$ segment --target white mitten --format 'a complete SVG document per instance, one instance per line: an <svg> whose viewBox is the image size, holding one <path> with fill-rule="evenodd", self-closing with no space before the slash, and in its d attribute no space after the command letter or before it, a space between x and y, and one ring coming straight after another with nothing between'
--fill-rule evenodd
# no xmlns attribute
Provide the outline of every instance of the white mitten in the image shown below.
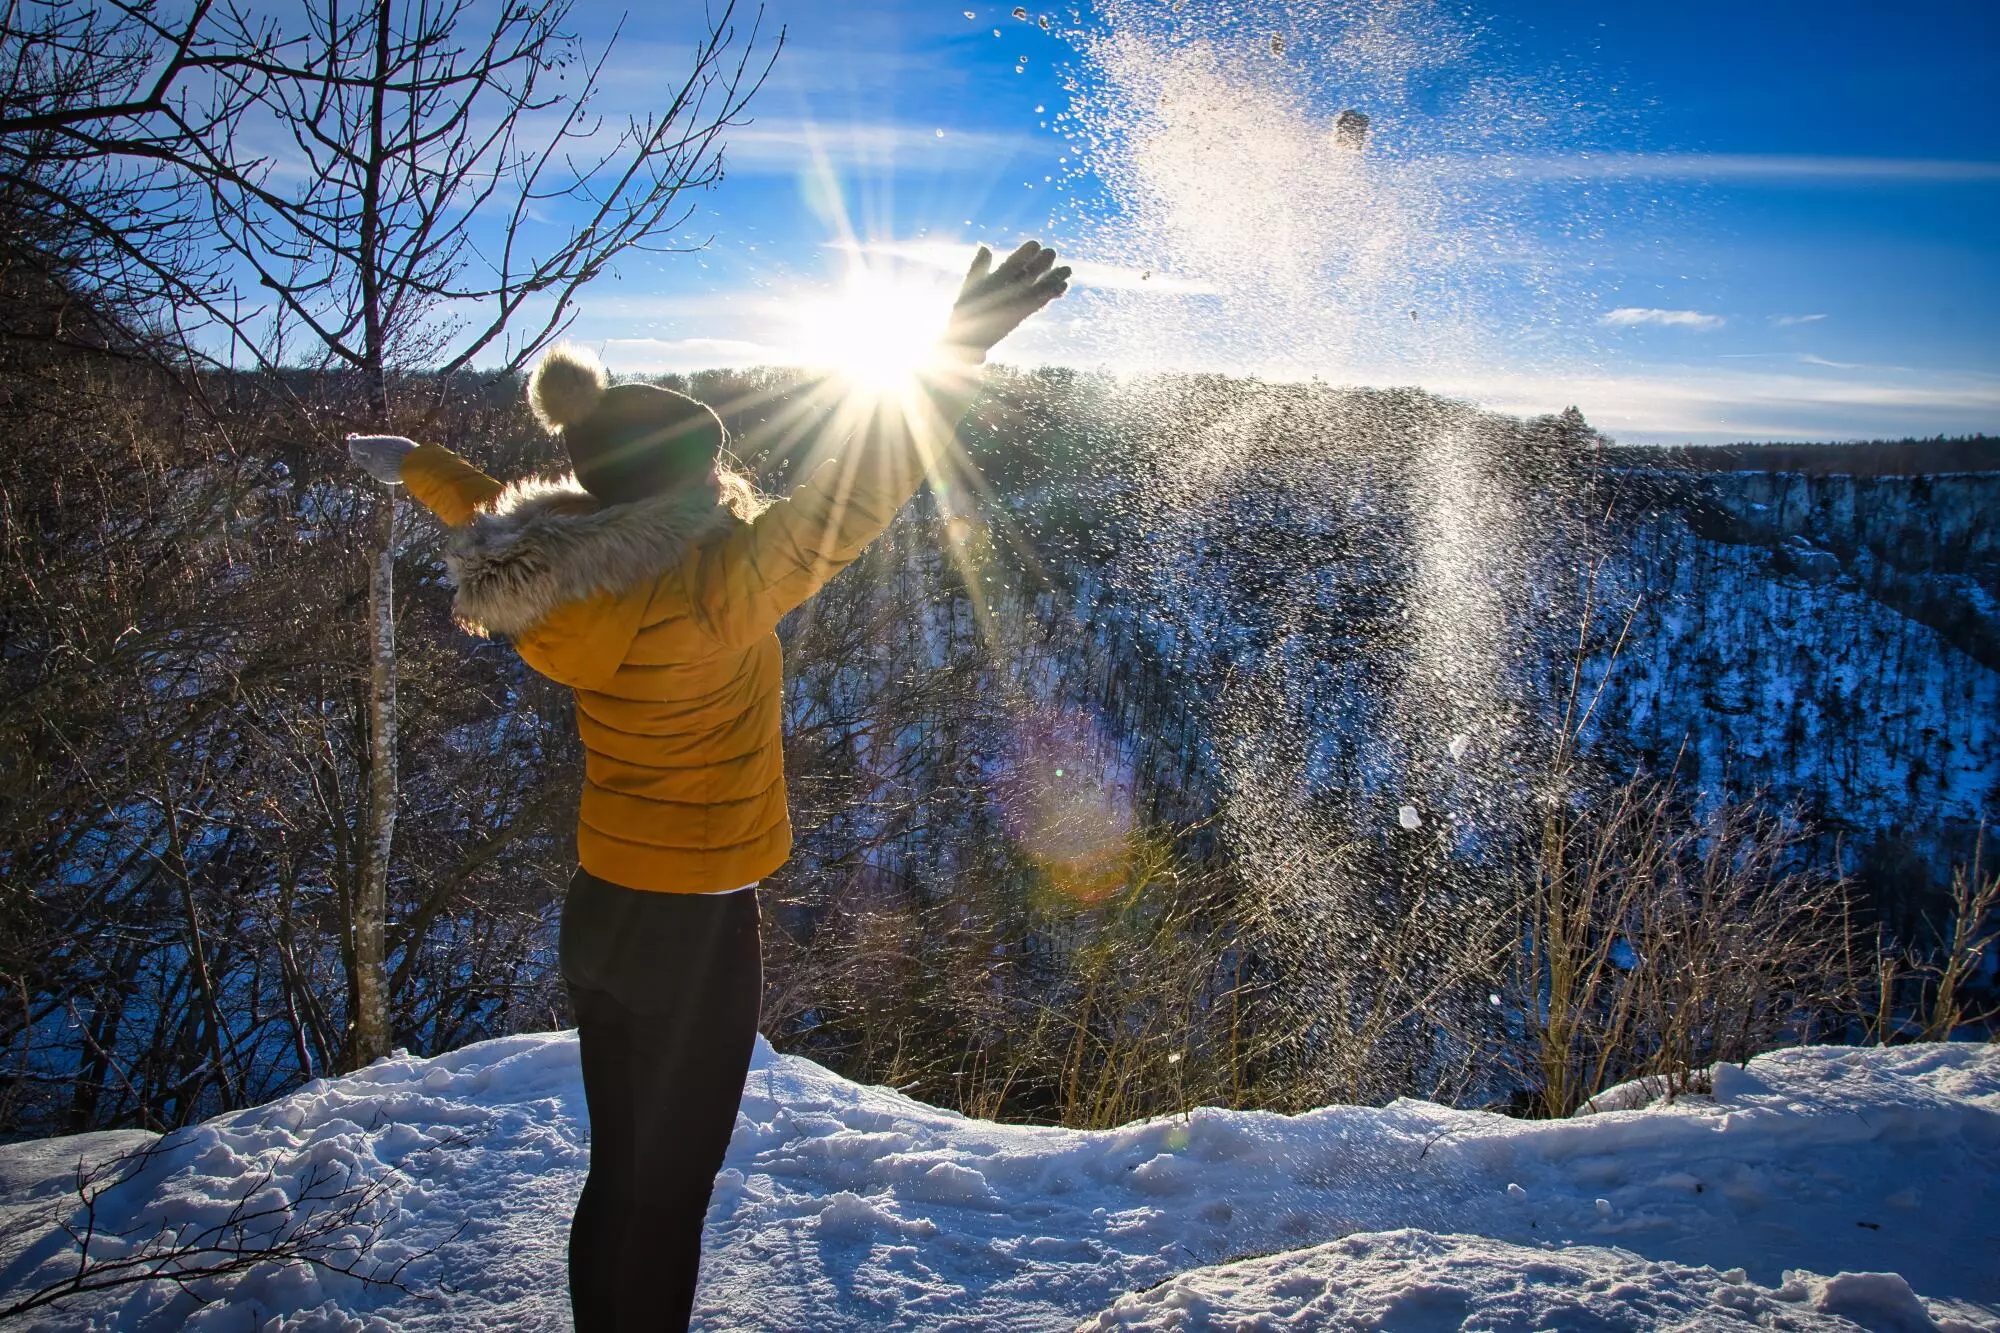
<svg viewBox="0 0 2000 1333"><path fill-rule="evenodd" d="M388 485L401 484L400 469L404 458L418 447L414 442L404 437L386 436L348 435L347 440L351 459L372 477Z"/></svg>

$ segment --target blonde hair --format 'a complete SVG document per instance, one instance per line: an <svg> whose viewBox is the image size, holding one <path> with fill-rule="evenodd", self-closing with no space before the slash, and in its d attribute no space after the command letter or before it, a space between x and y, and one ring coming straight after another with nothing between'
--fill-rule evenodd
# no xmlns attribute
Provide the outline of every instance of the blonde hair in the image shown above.
<svg viewBox="0 0 2000 1333"><path fill-rule="evenodd" d="M747 474L718 461L715 470L721 504L747 523L770 506L771 500L759 492Z"/></svg>

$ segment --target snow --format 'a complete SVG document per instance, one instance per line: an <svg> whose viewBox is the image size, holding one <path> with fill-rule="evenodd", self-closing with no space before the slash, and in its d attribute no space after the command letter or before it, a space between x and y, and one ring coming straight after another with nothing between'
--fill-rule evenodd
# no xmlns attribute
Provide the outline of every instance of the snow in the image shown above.
<svg viewBox="0 0 2000 1333"><path fill-rule="evenodd" d="M1714 1094L1655 1104L1644 1087L1615 1089L1573 1121L1531 1122L1406 1100L1381 1108L1333 1106L1296 1116L1210 1110L1097 1132L983 1123L853 1082L760 1045L712 1209L697 1326L710 1329L1163 1329L1725 1327L2000 1330L2000 1048L1967 1044L1790 1050L1714 1071ZM404 1262L408 1294L301 1267L120 1289L42 1311L19 1326L47 1329L343 1330L567 1327L564 1232L588 1156L573 1033L501 1038L429 1060L400 1056L169 1136L139 1173L100 1202L101 1229L216 1222L247 1192L295 1199L315 1170L350 1182L387 1181L373 1215L376 1262ZM74 1170L152 1141L126 1133L0 1147L0 1286L13 1298L66 1275L56 1216L75 1211Z"/></svg>
<svg viewBox="0 0 2000 1333"><path fill-rule="evenodd" d="M1802 1277L1775 1290L1758 1287L1742 1272L1648 1261L1628 1251L1579 1246L1552 1252L1474 1236L1444 1236L1406 1230L1353 1236L1323 1246L1189 1272L1159 1287L1123 1298L1084 1327L1093 1330L1267 1330L1313 1328L1629 1329L1762 1327L1793 1330L1930 1329L1940 1327L1901 1278L1891 1274L1849 1274L1830 1279ZM1978 1327L1954 1318L1953 1330Z"/></svg>

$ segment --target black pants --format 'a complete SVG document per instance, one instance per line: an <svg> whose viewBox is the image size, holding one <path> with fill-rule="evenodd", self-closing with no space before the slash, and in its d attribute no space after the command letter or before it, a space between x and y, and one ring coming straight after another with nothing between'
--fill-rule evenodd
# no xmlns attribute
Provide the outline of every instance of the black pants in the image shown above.
<svg viewBox="0 0 2000 1333"><path fill-rule="evenodd" d="M575 1327L580 1332L686 1330L695 1293L705 1213L731 1134L754 1046L762 982L755 890L713 896L642 892L610 884L579 869L572 881L560 924L560 961L579 1028L582 1067L591 1131L590 1168L569 1236L570 1284Z"/></svg>

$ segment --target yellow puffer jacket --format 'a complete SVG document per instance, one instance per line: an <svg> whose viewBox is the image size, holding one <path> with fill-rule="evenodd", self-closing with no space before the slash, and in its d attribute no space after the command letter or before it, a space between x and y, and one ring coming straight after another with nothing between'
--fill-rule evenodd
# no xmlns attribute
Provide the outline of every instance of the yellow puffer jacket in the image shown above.
<svg viewBox="0 0 2000 1333"><path fill-rule="evenodd" d="M503 485L440 446L424 445L405 457L400 473L411 494L455 530L447 558L458 585L454 611L473 630L508 637L530 667L573 688L587 766L578 827L579 860L593 876L635 889L687 893L731 890L768 876L789 858L792 840L782 762L782 659L775 624L859 555L913 494L971 398L971 368L935 376L908 401L884 401L854 434L845 457L825 463L789 498L747 516L703 486L631 504L602 506L571 480Z"/></svg>

